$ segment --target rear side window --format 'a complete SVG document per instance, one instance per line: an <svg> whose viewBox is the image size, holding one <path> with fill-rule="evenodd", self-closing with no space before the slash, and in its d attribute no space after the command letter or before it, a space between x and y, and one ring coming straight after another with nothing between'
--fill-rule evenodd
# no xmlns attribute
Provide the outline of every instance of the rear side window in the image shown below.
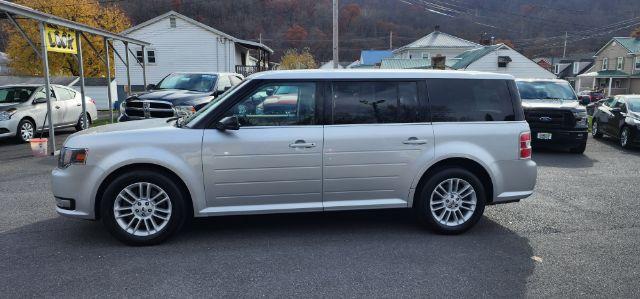
<svg viewBox="0 0 640 299"><path fill-rule="evenodd" d="M467 122L490 121L512 121L516 118L507 80L473 79L430 79L428 82L428 90L431 108L432 118L432 122Z"/></svg>
<svg viewBox="0 0 640 299"><path fill-rule="evenodd" d="M332 112L333 124L360 124L383 123L406 123L417 122L419 118L418 99L418 86L416 82L336 82L332 84Z"/></svg>

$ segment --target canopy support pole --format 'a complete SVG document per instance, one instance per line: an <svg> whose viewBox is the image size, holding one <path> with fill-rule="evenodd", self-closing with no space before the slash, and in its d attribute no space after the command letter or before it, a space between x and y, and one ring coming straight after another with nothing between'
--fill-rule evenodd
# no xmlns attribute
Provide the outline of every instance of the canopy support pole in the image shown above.
<svg viewBox="0 0 640 299"><path fill-rule="evenodd" d="M146 57L145 47L143 46L141 46L142 52L142 62L141 67L142 65L143 84L143 87L146 91L147 85L146 68L146 64L145 55Z"/></svg>
<svg viewBox="0 0 640 299"><path fill-rule="evenodd" d="M81 102L82 108L82 113L81 117L82 123L84 129L88 128L88 119L86 107L85 81L84 74L83 60L82 47L81 32L77 31L76 30L77 52L78 50L77 57L79 67L80 81Z"/></svg>
<svg viewBox="0 0 640 299"><path fill-rule="evenodd" d="M114 123L113 102L112 98L111 81L110 65L109 44L108 40L105 36L104 40L105 58L107 72L107 76L108 100L110 113L111 123Z"/></svg>
<svg viewBox="0 0 640 299"><path fill-rule="evenodd" d="M132 94L131 85L130 68L129 57L129 46L128 42L123 42L125 46L125 50L126 70L127 83L128 91L128 96L130 96Z"/></svg>
<svg viewBox="0 0 640 299"><path fill-rule="evenodd" d="M51 155L55 155L56 148L55 139L54 128L52 120L52 111L51 94L49 70L47 49L47 45L45 31L45 22L39 22L39 27L41 38L42 53L43 69L45 80L45 92L47 103L47 118L49 125L49 139L51 140L49 143L49 148L51 151ZM36 126L37 129L37 123Z"/></svg>

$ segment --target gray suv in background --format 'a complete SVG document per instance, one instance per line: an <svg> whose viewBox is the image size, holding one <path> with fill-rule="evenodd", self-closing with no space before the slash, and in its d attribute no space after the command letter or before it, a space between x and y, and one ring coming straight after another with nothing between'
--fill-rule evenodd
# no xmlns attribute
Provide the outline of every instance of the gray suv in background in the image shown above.
<svg viewBox="0 0 640 299"><path fill-rule="evenodd" d="M46 96L43 85L12 85L0 87L0 138L7 137L14 137L20 142L27 142L39 132L48 129L48 124L45 120L47 116ZM74 127L79 131L84 129L81 94L67 86L51 85L52 119L53 125L57 128ZM89 125L98 118L97 108L93 99L86 97L87 120Z"/></svg>
<svg viewBox="0 0 640 299"><path fill-rule="evenodd" d="M531 137L513 76L499 74L451 71L332 71L310 70L264 72L253 75L188 118L154 119L103 126L72 135L66 140L53 176L52 189L60 215L85 219L100 219L115 237L128 244L143 245L159 243L177 231L189 218L226 215L392 208L412 208L420 222L437 233L456 234L468 230L480 219L487 205L519 201L533 193L537 172L535 162L531 160Z"/></svg>

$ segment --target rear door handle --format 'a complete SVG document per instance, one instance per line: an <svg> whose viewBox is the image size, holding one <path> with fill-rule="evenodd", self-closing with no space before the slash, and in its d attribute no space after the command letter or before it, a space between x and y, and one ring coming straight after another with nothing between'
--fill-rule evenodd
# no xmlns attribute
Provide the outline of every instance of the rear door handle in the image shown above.
<svg viewBox="0 0 640 299"><path fill-rule="evenodd" d="M59 109L61 107L59 106L55 106L56 109Z"/></svg>
<svg viewBox="0 0 640 299"><path fill-rule="evenodd" d="M404 141L403 140L403 144L412 145L419 145L426 144L427 142L427 140L422 139L418 139L415 137L411 137Z"/></svg>
<svg viewBox="0 0 640 299"><path fill-rule="evenodd" d="M289 147L292 148L312 148L316 146L316 144L314 143L308 143L304 140L297 140L293 143L289 144Z"/></svg>

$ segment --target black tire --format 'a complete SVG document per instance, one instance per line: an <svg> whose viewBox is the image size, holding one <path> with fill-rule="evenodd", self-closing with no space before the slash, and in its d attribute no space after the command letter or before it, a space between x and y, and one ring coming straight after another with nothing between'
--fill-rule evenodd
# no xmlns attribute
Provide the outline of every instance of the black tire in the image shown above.
<svg viewBox="0 0 640 299"><path fill-rule="evenodd" d="M585 152L586 148L586 142L576 147L570 149L571 154L572 153L579 154L583 154Z"/></svg>
<svg viewBox="0 0 640 299"><path fill-rule="evenodd" d="M485 190L484 186L478 177L468 170L458 167L442 168L431 176L423 186L415 199L414 209L419 221L432 231L441 234L459 234L468 230L476 224L482 216L484 211L486 200ZM475 209L470 213L470 217L464 222L460 224L451 226L440 223L434 214L440 210L432 211L430 205L432 195L437 186L447 180L453 178L462 179L473 187L476 199ZM443 219L447 211L443 211ZM442 209L446 209L444 202ZM448 212L452 214L458 215L454 212Z"/></svg>
<svg viewBox="0 0 640 299"><path fill-rule="evenodd" d="M592 129L591 127L592 136L597 139L602 137L603 135L601 131L599 122L598 121L594 119L592 122Z"/></svg>
<svg viewBox="0 0 640 299"><path fill-rule="evenodd" d="M75 129L77 131L81 131L87 128L83 128L83 116L81 115L78 120L76 124ZM91 125L91 118L89 115L87 118L87 127L88 129Z"/></svg>
<svg viewBox="0 0 640 299"><path fill-rule="evenodd" d="M187 217L187 208L185 202L185 198L179 186L168 176L161 172L145 170L134 170L121 175L109 183L104 193L100 204L102 220L109 232L117 239L129 245L140 246L159 244L181 229ZM167 223L157 231L146 236L138 236L126 231L121 226L115 218L114 205L116 199L120 200L118 194L127 187L140 182L153 184L159 187L168 195L168 200L153 207L155 216L155 209L161 205L172 212L171 213ZM161 221L161 218L154 218L153 226L155 226L157 221ZM143 225L147 226L153 220L145 220ZM132 218L120 217L127 222L135 216L129 216ZM148 217L152 219L151 212ZM147 198L152 196L147 193ZM130 211L133 215L133 207ZM137 205L131 204L134 208ZM170 205L166 202L169 201Z"/></svg>
<svg viewBox="0 0 640 299"><path fill-rule="evenodd" d="M632 146L633 135L633 131L627 126L624 126L621 131L620 134L619 138L620 146L624 149L630 149ZM624 134L628 134L626 138L624 138Z"/></svg>
<svg viewBox="0 0 640 299"><path fill-rule="evenodd" d="M15 137L17 142L24 143L30 142L28 141L35 136L36 132L35 124L31 121L28 119L22 119L19 123L16 131L16 135ZM25 134L25 130L29 127L32 128L30 134Z"/></svg>

